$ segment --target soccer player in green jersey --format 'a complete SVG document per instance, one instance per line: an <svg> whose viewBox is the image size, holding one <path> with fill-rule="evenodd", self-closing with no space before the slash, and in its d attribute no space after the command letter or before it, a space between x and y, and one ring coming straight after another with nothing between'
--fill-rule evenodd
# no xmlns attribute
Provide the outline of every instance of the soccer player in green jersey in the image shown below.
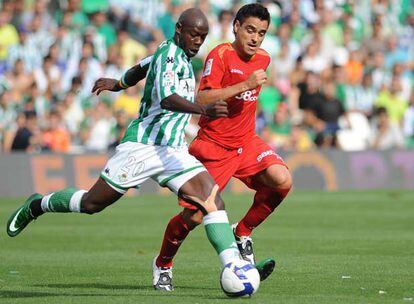
<svg viewBox="0 0 414 304"><path fill-rule="evenodd" d="M101 211L118 200L130 188L139 187L145 180L152 178L162 186L167 187L179 197L201 209L204 215L204 224L208 239L217 252L223 265L241 258L224 208L224 204L218 193L218 187L205 168L196 158L189 154L184 138L184 129L188 122L191 113L205 115L209 117L225 117L228 113L226 102L218 101L205 106L194 102L195 80L190 58L196 55L208 32L208 22L201 10L192 8L183 12L176 25L174 37L160 44L149 64L147 79L138 117L130 124L122 141L117 147L115 155L109 159L98 180L89 191L70 188L45 195L37 194L31 195L22 206L13 213L7 223L7 234L12 237L16 236L33 220L47 212L73 212L93 214ZM157 289L172 290L171 270L158 269L154 281L154 287ZM124 86L125 77L117 86ZM100 92L95 85L93 91Z"/></svg>

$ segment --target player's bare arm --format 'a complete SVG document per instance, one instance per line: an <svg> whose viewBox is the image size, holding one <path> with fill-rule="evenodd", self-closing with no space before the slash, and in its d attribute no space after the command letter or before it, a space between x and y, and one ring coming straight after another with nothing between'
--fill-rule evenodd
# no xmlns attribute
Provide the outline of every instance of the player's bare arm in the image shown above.
<svg viewBox="0 0 414 304"><path fill-rule="evenodd" d="M99 78L95 83L92 89L92 93L99 95L103 91L108 91L117 92L119 91L135 85L140 81L145 78L151 61L152 59L152 55L143 59L137 64L126 71L122 78L118 80L111 78Z"/></svg>
<svg viewBox="0 0 414 304"><path fill-rule="evenodd" d="M198 92L197 98L197 102L201 104L208 104L213 102L217 100L225 100L241 93L248 90L254 89L260 86L266 82L267 78L267 74L263 69L259 69L250 74L247 80L243 81L239 83L225 88L215 89L209 89Z"/></svg>
<svg viewBox="0 0 414 304"><path fill-rule="evenodd" d="M194 103L190 102L177 94L173 94L161 100L161 107L164 109L176 112L181 112L195 114L199 114L211 117L212 118L227 117L228 115L227 103L223 101L219 100L209 104L204 105L199 103Z"/></svg>

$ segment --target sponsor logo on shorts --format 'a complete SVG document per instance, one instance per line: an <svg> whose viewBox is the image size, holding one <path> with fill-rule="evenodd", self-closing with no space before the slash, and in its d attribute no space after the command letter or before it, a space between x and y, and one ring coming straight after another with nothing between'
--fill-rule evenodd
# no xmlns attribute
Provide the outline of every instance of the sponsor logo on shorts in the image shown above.
<svg viewBox="0 0 414 304"><path fill-rule="evenodd" d="M234 97L239 100L250 101L257 101L258 98L256 94L257 93L256 89L252 89L254 90L249 90L244 92L237 96Z"/></svg>
<svg viewBox="0 0 414 304"><path fill-rule="evenodd" d="M257 157L257 161L260 162L261 162L263 158L268 156L273 155L278 156L276 157L281 158L272 150L268 150L263 152Z"/></svg>

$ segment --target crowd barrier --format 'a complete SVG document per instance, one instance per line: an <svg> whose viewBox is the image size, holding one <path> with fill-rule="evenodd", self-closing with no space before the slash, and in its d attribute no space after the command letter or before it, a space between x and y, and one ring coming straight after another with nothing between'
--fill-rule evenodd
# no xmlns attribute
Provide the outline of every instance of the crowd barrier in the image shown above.
<svg viewBox="0 0 414 304"><path fill-rule="evenodd" d="M368 151L354 152L332 151L316 151L300 153L280 153L292 172L295 189L313 189L330 191L341 190L388 189L414 189L414 151L402 150L394 151ZM52 192L67 187L73 187L88 189L94 182L107 161L109 154L90 154L74 155L52 154L0 154L0 197L24 197L34 192L45 193ZM167 189L160 187L152 181L148 181L137 191L130 191L129 195L136 195L140 193L158 193L162 195L169 193ZM249 190L238 180L231 180L225 191L236 193L241 193Z"/></svg>

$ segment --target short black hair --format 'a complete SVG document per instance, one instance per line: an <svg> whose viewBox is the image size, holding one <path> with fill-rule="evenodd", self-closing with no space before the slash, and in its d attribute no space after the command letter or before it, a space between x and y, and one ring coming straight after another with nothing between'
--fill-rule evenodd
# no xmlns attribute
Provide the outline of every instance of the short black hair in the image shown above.
<svg viewBox="0 0 414 304"><path fill-rule="evenodd" d="M270 23L270 15L267 9L262 5L258 3L251 3L253 4L248 4L241 7L236 14L235 18L233 22L233 26L238 20L241 25L247 17L255 17L263 21L267 21L269 25Z"/></svg>

